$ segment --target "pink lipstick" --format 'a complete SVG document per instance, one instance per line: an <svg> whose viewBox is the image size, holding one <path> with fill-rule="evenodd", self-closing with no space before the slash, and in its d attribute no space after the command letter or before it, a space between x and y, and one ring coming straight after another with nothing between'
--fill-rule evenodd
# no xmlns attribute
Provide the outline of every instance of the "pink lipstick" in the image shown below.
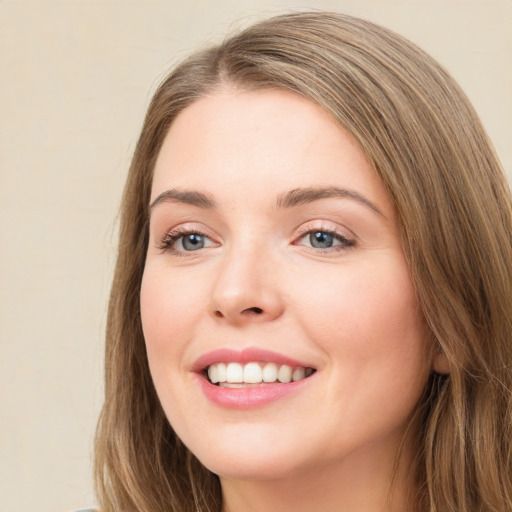
<svg viewBox="0 0 512 512"><path fill-rule="evenodd" d="M204 394L210 401L224 408L244 409L261 406L280 399L298 391L307 384L315 370L311 365L270 351L253 348L248 348L241 351L222 349L210 352L197 359L193 365L193 370Z"/></svg>
<svg viewBox="0 0 512 512"><path fill-rule="evenodd" d="M193 364L192 371L197 372L201 372L210 365L219 362L232 362L247 363L252 361L271 362L282 365L287 365L295 367L313 367L310 364L293 359L271 351L250 347L239 351L228 349L221 349L209 352L198 358Z"/></svg>

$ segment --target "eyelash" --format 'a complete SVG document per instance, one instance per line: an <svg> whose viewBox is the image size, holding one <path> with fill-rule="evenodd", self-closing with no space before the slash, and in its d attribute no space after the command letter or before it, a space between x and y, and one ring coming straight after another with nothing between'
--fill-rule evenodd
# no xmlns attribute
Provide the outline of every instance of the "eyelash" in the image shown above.
<svg viewBox="0 0 512 512"><path fill-rule="evenodd" d="M187 235L196 234L201 236L207 239L211 238L199 230L195 229L185 228L178 227L166 233L158 245L158 248L163 252L169 252L173 254L178 256L182 256L187 255L185 253L195 251L186 251L178 250L173 247L175 243Z"/></svg>
<svg viewBox="0 0 512 512"><path fill-rule="evenodd" d="M315 228L308 227L303 229L292 245L300 245L297 242L314 233L324 233L331 236L341 244L339 245L323 249L312 247L308 247L317 253L339 252L349 250L357 245L356 240L349 238L335 230L321 227ZM176 228L166 233L158 245L158 249L164 253L168 252L178 256L183 256L196 251L179 250L173 247L175 243L179 241L182 237L193 234L202 236L206 239L211 240L209 236L197 229L183 228Z"/></svg>
<svg viewBox="0 0 512 512"><path fill-rule="evenodd" d="M355 239L347 237L336 230L322 227L314 227L306 226L295 240L294 245L299 245L297 242L314 233L324 233L331 236L340 243L340 245L322 249L309 246L309 248L318 253L327 253L347 251L348 250L355 247L357 244Z"/></svg>

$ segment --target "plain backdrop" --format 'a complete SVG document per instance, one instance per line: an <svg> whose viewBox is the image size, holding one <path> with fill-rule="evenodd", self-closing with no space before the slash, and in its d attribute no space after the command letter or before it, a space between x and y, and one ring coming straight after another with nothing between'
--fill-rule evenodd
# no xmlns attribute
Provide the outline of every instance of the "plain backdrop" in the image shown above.
<svg viewBox="0 0 512 512"><path fill-rule="evenodd" d="M354 14L385 25L414 41L445 65L462 85L481 116L508 173L512 177L512 30L512 0L415 0L387 1L347 0L302 2L254 0L135 0L0 1L0 417L0 512L63 512L94 503L91 480L92 437L102 394L102 353L107 300L115 254L116 219L123 183L149 98L170 67L200 45L211 43L259 18L292 9L322 8Z"/></svg>

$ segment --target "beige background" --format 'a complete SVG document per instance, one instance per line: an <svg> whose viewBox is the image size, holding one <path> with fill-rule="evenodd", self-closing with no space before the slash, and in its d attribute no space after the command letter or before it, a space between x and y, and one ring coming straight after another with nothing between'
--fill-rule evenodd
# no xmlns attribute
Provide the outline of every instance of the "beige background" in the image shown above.
<svg viewBox="0 0 512 512"><path fill-rule="evenodd" d="M0 512L58 512L94 503L90 473L91 438L101 398L102 341L107 297L115 247L115 219L124 177L150 95L171 65L198 45L219 39L226 31L289 8L324 8L352 13L379 22L410 38L443 63L460 82L477 108L510 176L512 172L511 136L512 132L512 0L312 1L308 3L244 0L89 1L85 0L49 1L0 0L0 291Z"/></svg>

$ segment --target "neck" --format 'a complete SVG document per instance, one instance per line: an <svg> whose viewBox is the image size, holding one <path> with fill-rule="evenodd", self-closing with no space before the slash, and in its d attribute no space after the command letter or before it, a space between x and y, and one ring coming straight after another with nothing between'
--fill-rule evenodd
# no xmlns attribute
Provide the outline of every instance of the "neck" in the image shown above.
<svg viewBox="0 0 512 512"><path fill-rule="evenodd" d="M297 471L282 478L250 480L243 480L221 477L223 500L222 512L301 512L320 510L324 512L410 512L414 510L414 497L416 489L412 459L403 452L398 465L395 456L387 457L369 450L366 456L355 455L348 457L343 461L304 472Z"/></svg>

